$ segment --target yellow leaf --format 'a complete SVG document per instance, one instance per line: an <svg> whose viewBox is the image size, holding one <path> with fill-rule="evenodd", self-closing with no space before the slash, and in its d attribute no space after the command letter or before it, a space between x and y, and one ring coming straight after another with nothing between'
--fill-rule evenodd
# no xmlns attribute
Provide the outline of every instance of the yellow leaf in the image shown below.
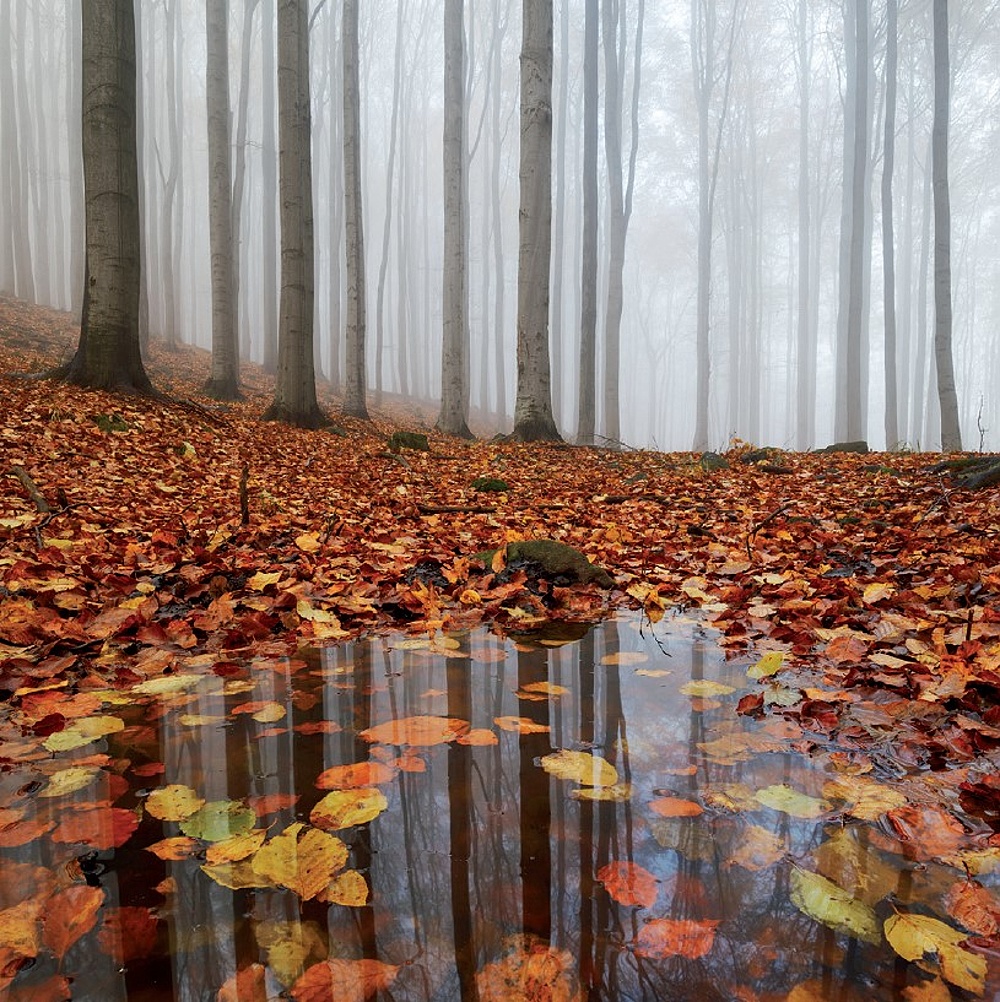
<svg viewBox="0 0 1000 1002"><path fill-rule="evenodd" d="M620 651L620 652L609 654L602 657L600 662L602 665L615 666L627 666L645 663L649 658L648 653L637 651Z"/></svg>
<svg viewBox="0 0 1000 1002"><path fill-rule="evenodd" d="M295 541L296 546L301 550L305 552L316 552L321 548L321 544L319 540L319 535L316 531L312 533L304 533L298 536Z"/></svg>
<svg viewBox="0 0 1000 1002"><path fill-rule="evenodd" d="M613 785L602 787L585 787L572 790L569 794L571 799L583 801L626 802L631 799L632 787L627 783L618 783Z"/></svg>
<svg viewBox="0 0 1000 1002"><path fill-rule="evenodd" d="M958 945L968 938L966 934L932 917L919 914L896 913L885 920L885 936L897 954L907 961L921 960L926 954L937 954L943 976L948 981L977 995L983 995L987 970L987 962L985 957L963 949Z"/></svg>
<svg viewBox="0 0 1000 1002"><path fill-rule="evenodd" d="M772 651L765 654L753 665L749 667L746 674L751 678L758 679L774 675L783 668L784 653L776 651Z"/></svg>
<svg viewBox="0 0 1000 1002"><path fill-rule="evenodd" d="M873 910L821 875L794 867L790 873L790 894L792 902L806 915L836 931L876 944L882 941L877 918Z"/></svg>
<svg viewBox="0 0 1000 1002"><path fill-rule="evenodd" d="M267 833L267 829L254 829L243 834L239 834L209 845L206 850L206 862L211 865L236 861L245 859L255 853L264 843Z"/></svg>
<svg viewBox="0 0 1000 1002"><path fill-rule="evenodd" d="M177 861L193 857L200 847L200 843L195 839L188 836L175 836L166 838L145 847L147 851L152 853L162 860Z"/></svg>
<svg viewBox="0 0 1000 1002"><path fill-rule="evenodd" d="M849 815L862 820L876 821L887 812L906 803L906 797L895 789L861 777L851 777L831 780L824 784L823 793L825 797L847 801L850 805L845 812Z"/></svg>
<svg viewBox="0 0 1000 1002"><path fill-rule="evenodd" d="M310 817L311 823L326 830L337 830L370 822L388 807L388 803L381 791L376 788L361 788L359 789L335 790L323 797L313 808Z"/></svg>
<svg viewBox="0 0 1000 1002"><path fill-rule="evenodd" d="M47 750L54 752L74 750L108 735L124 730L124 722L119 718L102 714L77 720L61 731L52 734L42 743Z"/></svg>
<svg viewBox="0 0 1000 1002"><path fill-rule="evenodd" d="M152 791L146 801L146 810L152 817L169 821L183 821L197 812L207 802L188 786L180 784L172 784Z"/></svg>
<svg viewBox="0 0 1000 1002"><path fill-rule="evenodd" d="M198 714L180 714L177 718L178 723L186 727L216 726L225 724L227 718L222 715Z"/></svg>
<svg viewBox="0 0 1000 1002"><path fill-rule="evenodd" d="M283 719L286 715L286 708L277 702L272 701L266 703L263 707L256 712L252 714L252 719L258 722L265 723L273 723Z"/></svg>
<svg viewBox="0 0 1000 1002"><path fill-rule="evenodd" d="M42 798L52 798L74 793L88 786L97 776L101 770L95 767L71 767L54 772L50 777L48 785L37 795Z"/></svg>
<svg viewBox="0 0 1000 1002"><path fill-rule="evenodd" d="M338 838L315 828L310 828L300 823L294 823L263 846L253 857L252 868L257 875L268 878L272 883L288 888L305 900L313 898L328 886L334 874L347 862L348 852L346 845Z"/></svg>
<svg viewBox="0 0 1000 1002"><path fill-rule="evenodd" d="M587 786L598 787L609 787L618 783L618 773L614 766L603 758L583 751L572 751L563 749L542 757L540 763L545 771L561 779L570 779Z"/></svg>
<svg viewBox="0 0 1000 1002"><path fill-rule="evenodd" d="M262 592L270 585L275 584L282 578L282 571L270 573L258 572L248 579L246 583L247 587L254 591Z"/></svg>
<svg viewBox="0 0 1000 1002"><path fill-rule="evenodd" d="M882 582L874 582L867 585L864 590L862 597L862 601L866 604L874 604L895 594L895 589L889 584Z"/></svg>
<svg viewBox="0 0 1000 1002"><path fill-rule="evenodd" d="M338 904L350 907L361 907L367 903L369 895L369 889L364 877L358 870L346 870L336 876L325 890L317 896L320 900L333 904Z"/></svg>
<svg viewBox="0 0 1000 1002"><path fill-rule="evenodd" d="M743 835L733 853L727 861L727 865L736 865L753 872L764 870L781 860L785 856L786 849L784 840L772 832L759 826L751 825Z"/></svg>
<svg viewBox="0 0 1000 1002"><path fill-rule="evenodd" d="M258 943L265 953L268 965L279 981L286 986L291 985L313 961L319 960L327 955L326 939L315 921L265 921L257 925L255 932ZM324 1000L340 1002L340 995L314 996L314 1002Z"/></svg>
<svg viewBox="0 0 1000 1002"><path fill-rule="evenodd" d="M256 872L253 867L251 858L236 861L203 865L199 868L218 884L231 890L271 887L273 882L267 877Z"/></svg>
<svg viewBox="0 0 1000 1002"><path fill-rule="evenodd" d="M768 786L755 794L755 800L762 805L796 817L809 819L819 817L829 809L830 805L826 802L794 790L785 784Z"/></svg>
<svg viewBox="0 0 1000 1002"><path fill-rule="evenodd" d="M692 697L711 697L731 694L736 690L731 686L710 680L692 680L679 689L682 694Z"/></svg>
<svg viewBox="0 0 1000 1002"><path fill-rule="evenodd" d="M203 680L203 676L187 674L177 674L175 675L166 675L151 679L136 685L129 690L129 693L147 695L171 695L186 691L197 686Z"/></svg>

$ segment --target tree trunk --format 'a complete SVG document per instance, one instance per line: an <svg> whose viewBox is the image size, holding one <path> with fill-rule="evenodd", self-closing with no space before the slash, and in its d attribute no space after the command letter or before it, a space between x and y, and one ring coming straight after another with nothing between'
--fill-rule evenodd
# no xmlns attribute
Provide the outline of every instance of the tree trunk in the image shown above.
<svg viewBox="0 0 1000 1002"><path fill-rule="evenodd" d="M140 250L136 132L136 68L133 0L82 0L82 91L83 95L82 122L87 261L84 300L78 349L66 368L56 373L75 385L148 394L153 391L141 360L138 329Z"/></svg>
<svg viewBox="0 0 1000 1002"><path fill-rule="evenodd" d="M469 393L468 380L468 308L466 282L466 271L468 236L467 211L467 160L466 153L464 0L444 0L444 110L443 166L444 216L442 380L442 401L437 426L443 432L465 438L472 438L467 423Z"/></svg>
<svg viewBox="0 0 1000 1002"><path fill-rule="evenodd" d="M212 298L212 355L210 376L205 388L209 395L222 400L239 399L238 352L236 324L235 273L238 259L234 248L232 185L230 146L228 0L206 0L207 55L206 70L209 177L209 216Z"/></svg>
<svg viewBox="0 0 1000 1002"><path fill-rule="evenodd" d="M344 167L345 223L347 247L347 309L345 395L344 410L347 415L367 419L365 355L366 295L361 163L358 21L358 0L344 0L343 17L344 84Z"/></svg>
<svg viewBox="0 0 1000 1002"><path fill-rule="evenodd" d="M313 348L314 296L314 264L311 163L311 126L309 80L308 0L278 0L278 44L279 172L281 245L281 285L279 309L278 362L274 400L264 415L264 420L279 420L307 428L321 427L326 420L317 403Z"/></svg>
<svg viewBox="0 0 1000 1002"><path fill-rule="evenodd" d="M278 269L277 255L279 243L277 220L279 200L277 163L278 159L275 98L277 81L275 60L276 46L275 40L276 8L275 0L266 0L262 12L262 203L262 304L263 366L270 373L276 372L278 363Z"/></svg>
<svg viewBox="0 0 1000 1002"><path fill-rule="evenodd" d="M513 437L519 441L561 440L552 415L548 334L552 207L551 202L553 17L552 0L523 0L523 24L520 86L521 118L518 307L517 384Z"/></svg>
<svg viewBox="0 0 1000 1002"><path fill-rule="evenodd" d="M897 79L898 0L886 0L885 106L882 183L881 188L882 220L883 294L884 328L884 376L885 398L884 423L886 450L897 449L900 443L898 404L896 302L893 191L893 176L895 153L896 102Z"/></svg>
<svg viewBox="0 0 1000 1002"><path fill-rule="evenodd" d="M808 13L810 0L798 0L797 41L800 95L799 118L798 205L798 239L797 354L796 431L795 438L798 449L805 450L815 445L816 350L815 334L811 322L811 247L809 134L811 75L812 71Z"/></svg>
<svg viewBox="0 0 1000 1002"><path fill-rule="evenodd" d="M598 297L598 203L599 199L598 176L599 82L599 0L586 0L583 84L583 212L579 397L578 444L593 445L596 426L596 340Z"/></svg>
<svg viewBox="0 0 1000 1002"><path fill-rule="evenodd" d="M952 354L952 302L950 248L951 213L948 168L948 142L950 102L950 73L948 7L947 0L934 0L934 114L932 140L933 145L934 246L935 336L934 342L941 424L941 445L944 452L960 451L962 447L959 415Z"/></svg>

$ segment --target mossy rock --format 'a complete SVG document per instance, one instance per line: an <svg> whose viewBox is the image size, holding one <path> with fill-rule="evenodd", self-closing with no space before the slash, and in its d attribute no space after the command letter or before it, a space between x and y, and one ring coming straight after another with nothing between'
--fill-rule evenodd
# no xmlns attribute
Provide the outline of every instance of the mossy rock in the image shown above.
<svg viewBox="0 0 1000 1002"><path fill-rule="evenodd" d="M403 431L396 431L389 437L388 444L389 451L398 452L405 449L429 452L430 450L427 434Z"/></svg>
<svg viewBox="0 0 1000 1002"><path fill-rule="evenodd" d="M834 443L818 451L827 454L867 454L870 450L867 442L863 440L851 441Z"/></svg>
<svg viewBox="0 0 1000 1002"><path fill-rule="evenodd" d="M614 587L614 580L606 570L590 562L584 554L569 545L554 540L540 539L511 542L506 547L507 567L525 566L540 576L566 579L574 583L587 584L593 582L604 588ZM489 568L497 551L497 549L477 553L474 558Z"/></svg>
<svg viewBox="0 0 1000 1002"><path fill-rule="evenodd" d="M715 472L728 469L730 465L726 458L714 452L706 452L701 455L700 466L707 472Z"/></svg>
<svg viewBox="0 0 1000 1002"><path fill-rule="evenodd" d="M510 487L504 480L497 478L482 476L473 481L471 487L478 492L487 492L504 493L509 491Z"/></svg>
<svg viewBox="0 0 1000 1002"><path fill-rule="evenodd" d="M105 433L126 432L131 428L128 423L120 414L97 414L91 416L91 420L95 423L100 430Z"/></svg>

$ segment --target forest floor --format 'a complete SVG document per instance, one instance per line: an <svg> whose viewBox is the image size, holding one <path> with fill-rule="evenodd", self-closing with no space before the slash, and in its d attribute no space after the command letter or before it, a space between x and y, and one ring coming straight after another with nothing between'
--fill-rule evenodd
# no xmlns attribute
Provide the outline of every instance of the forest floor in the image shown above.
<svg viewBox="0 0 1000 1002"><path fill-rule="evenodd" d="M270 399L269 378L257 366L244 366L245 400L221 406L199 393L208 372L208 353L188 347L171 354L154 345L148 371L169 402L114 396L14 374L42 371L72 352L78 332L73 317L0 300L0 470L0 690L9 693L68 680L76 688L122 685L191 663L212 664L258 639L286 637L291 648L392 628L436 634L491 621L498 630L524 630L552 620L592 621L627 603L656 621L673 608L698 609L728 652L783 652L773 670L801 673L794 705L773 705L766 688L739 704L743 713L780 712L803 725L802 746L819 745L891 759L903 767L989 765L1000 746L1000 498L997 487L972 493L955 485L929 455L756 452L743 443L726 453L727 468L709 471L697 455L448 439L432 430L433 414L401 406L378 412L370 423L341 417L330 394L320 398L336 424L313 432L258 420ZM613 588L540 578L527 568L476 563L475 553L530 537L554 539L575 546L614 577ZM989 827L1000 833L1000 780L977 774L968 794ZM389 438L397 429L427 433L430 450L389 450ZM477 490L478 477L502 481L506 490Z"/></svg>

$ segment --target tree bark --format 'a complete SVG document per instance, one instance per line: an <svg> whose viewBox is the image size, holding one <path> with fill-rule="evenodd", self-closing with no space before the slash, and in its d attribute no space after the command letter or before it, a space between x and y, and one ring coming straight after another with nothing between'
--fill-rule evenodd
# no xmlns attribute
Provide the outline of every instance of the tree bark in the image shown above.
<svg viewBox="0 0 1000 1002"><path fill-rule="evenodd" d="M885 108L883 150L883 168L881 190L882 213L883 299L884 325L884 377L885 399L884 419L885 445L888 450L895 450L900 443L898 405L897 349L893 184L895 150L896 102L898 54L898 0L887 0L886 14L885 95Z"/></svg>
<svg viewBox="0 0 1000 1002"><path fill-rule="evenodd" d="M466 278L467 247L468 243L465 76L464 0L444 0L444 132L443 141L444 239L443 278L442 401L437 426L443 432L465 438L472 438L467 422L469 396L468 375L468 308Z"/></svg>
<svg viewBox="0 0 1000 1002"><path fill-rule="evenodd" d="M238 354L236 319L235 277L238 258L234 247L229 92L229 75L228 0L206 0L207 55L206 73L209 179L209 218L212 297L212 355L210 376L205 388L208 395L221 400L239 399Z"/></svg>
<svg viewBox="0 0 1000 1002"><path fill-rule="evenodd" d="M138 324L140 265L139 207L136 143L136 68L133 0L82 0L82 135L85 193L86 245L86 277L79 343L75 355L66 368L54 373L79 386L148 394L154 392L141 361Z"/></svg>
<svg viewBox="0 0 1000 1002"><path fill-rule="evenodd" d="M552 207L551 203L553 16L552 0L523 0L523 24L520 84L521 116L518 306L517 385L513 437L519 441L561 440L552 415L548 334Z"/></svg>
<svg viewBox="0 0 1000 1002"><path fill-rule="evenodd" d="M274 400L264 415L264 420L280 420L305 428L321 427L327 420L317 404L313 348L314 298L314 266L309 75L308 0L278 0L278 43L279 173L281 244L281 284L279 310L278 363Z"/></svg>
<svg viewBox="0 0 1000 1002"><path fill-rule="evenodd" d="M365 354L366 296L363 211L361 176L361 148L358 25L358 0L344 0L343 17L344 83L344 127L345 221L347 248L347 310L345 393L344 412L349 415L367 419Z"/></svg>
<svg viewBox="0 0 1000 1002"><path fill-rule="evenodd" d="M941 444L943 452L960 451L962 447L959 415L952 354L952 295L950 239L951 221L948 157L950 98L950 67L948 5L947 0L934 0L933 8L934 26L934 115L932 136L933 154L934 234L935 355L941 423Z"/></svg>

